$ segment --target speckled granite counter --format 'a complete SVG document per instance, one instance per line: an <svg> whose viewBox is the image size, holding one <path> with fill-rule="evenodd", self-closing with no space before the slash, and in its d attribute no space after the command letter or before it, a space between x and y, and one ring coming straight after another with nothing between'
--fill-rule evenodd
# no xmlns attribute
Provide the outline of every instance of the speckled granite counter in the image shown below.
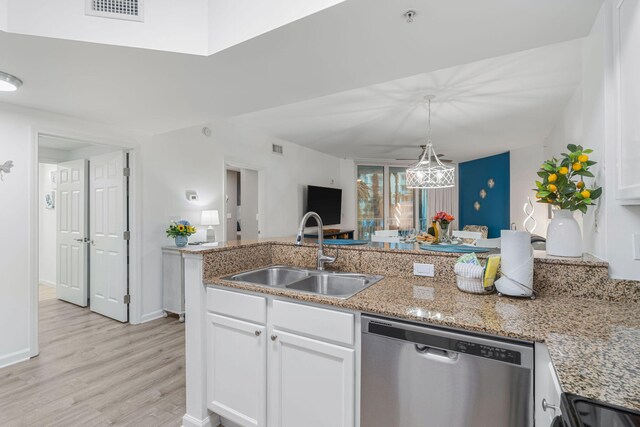
<svg viewBox="0 0 640 427"><path fill-rule="evenodd" d="M313 247L296 248L294 252L280 245L289 246L288 241L270 242L277 247L267 249L264 242L219 247L205 255L204 279L206 283L322 304L363 312L533 341L546 342L564 391L635 409L640 411L640 305L636 302L621 302L625 294L636 295L638 282L622 281L615 285L628 289L619 294L616 302L596 299L598 292L585 293L592 298L563 295L541 295L537 300L522 300L499 297L495 295L481 296L468 294L458 291L454 283L445 275L435 279L417 278L403 272L405 262L413 262L416 255L422 255L419 259L424 262L425 252L398 250L409 257L405 260L393 259L394 248L363 248L359 251L386 252L385 261L379 253L369 260L356 250L342 251L338 269L387 275L384 279L349 299L345 300L275 288L269 288L222 280L223 275L272 264L283 264L306 266L313 261ZM560 273L556 269L572 260L543 259L536 267L545 263L556 276L561 276L573 286L580 286L582 278ZM575 260L589 271L608 267L604 261L587 259Z"/></svg>

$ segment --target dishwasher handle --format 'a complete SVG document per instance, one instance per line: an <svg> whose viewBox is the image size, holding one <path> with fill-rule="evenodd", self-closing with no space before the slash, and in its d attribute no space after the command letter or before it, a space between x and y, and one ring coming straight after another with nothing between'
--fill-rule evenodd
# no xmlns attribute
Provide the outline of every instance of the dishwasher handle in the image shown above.
<svg viewBox="0 0 640 427"><path fill-rule="evenodd" d="M452 351L444 350L424 345L415 344L415 350L419 353L427 357L445 362L454 362L458 360L459 353Z"/></svg>

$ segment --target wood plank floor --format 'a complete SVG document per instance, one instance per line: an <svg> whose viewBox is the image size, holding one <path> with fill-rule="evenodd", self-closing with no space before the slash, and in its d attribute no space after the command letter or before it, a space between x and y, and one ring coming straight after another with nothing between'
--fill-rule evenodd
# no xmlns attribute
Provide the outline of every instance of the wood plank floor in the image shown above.
<svg viewBox="0 0 640 427"><path fill-rule="evenodd" d="M39 300L42 301L46 300L55 299L56 297L56 289L57 288L42 284L39 284Z"/></svg>
<svg viewBox="0 0 640 427"><path fill-rule="evenodd" d="M140 325L123 324L71 304L52 299L40 302L40 356L0 370L0 426L180 426L185 410L184 325L175 318L160 319Z"/></svg>

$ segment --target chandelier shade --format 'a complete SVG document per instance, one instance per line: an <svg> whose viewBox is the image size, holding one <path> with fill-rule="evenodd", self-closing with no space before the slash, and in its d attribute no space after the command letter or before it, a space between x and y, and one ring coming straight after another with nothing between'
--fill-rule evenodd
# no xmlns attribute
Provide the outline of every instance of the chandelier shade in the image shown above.
<svg viewBox="0 0 640 427"><path fill-rule="evenodd" d="M431 97L427 97L428 101L429 117L427 139L427 143L418 162L410 166L406 171L406 188L425 189L448 188L455 186L455 167L450 165L446 165L442 163L434 151L431 139Z"/></svg>

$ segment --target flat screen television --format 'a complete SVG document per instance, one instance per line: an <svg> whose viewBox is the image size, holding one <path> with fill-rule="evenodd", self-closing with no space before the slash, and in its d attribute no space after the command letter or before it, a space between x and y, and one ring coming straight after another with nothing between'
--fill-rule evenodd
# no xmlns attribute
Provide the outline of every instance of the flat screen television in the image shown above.
<svg viewBox="0 0 640 427"><path fill-rule="evenodd" d="M333 225L341 223L341 212L342 190L340 189L314 186L310 185L307 188L307 201L305 213L311 211L318 213L322 219L323 225ZM312 227L317 225L315 219L309 219L306 224L307 227Z"/></svg>

